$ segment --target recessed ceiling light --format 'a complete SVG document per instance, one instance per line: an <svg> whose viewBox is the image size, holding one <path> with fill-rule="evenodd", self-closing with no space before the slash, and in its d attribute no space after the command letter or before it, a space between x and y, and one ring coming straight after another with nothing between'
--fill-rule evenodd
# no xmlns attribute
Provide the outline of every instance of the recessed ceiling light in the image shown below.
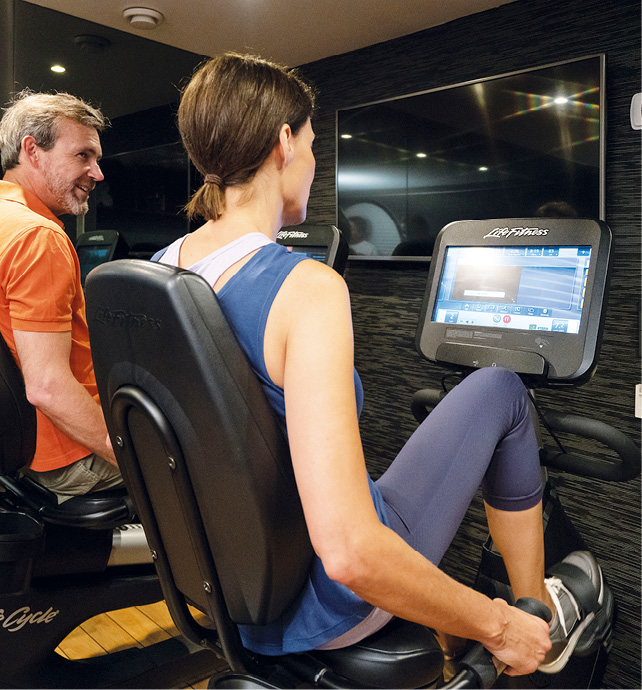
<svg viewBox="0 0 642 690"><path fill-rule="evenodd" d="M111 43L106 37L90 34L79 34L74 37L74 43L79 49L89 53L97 54L103 52L108 49Z"/></svg>
<svg viewBox="0 0 642 690"><path fill-rule="evenodd" d="M66 68L58 64L55 64L50 67L51 71L58 73L64 73L66 70Z"/></svg>
<svg viewBox="0 0 642 690"><path fill-rule="evenodd" d="M419 158L426 158L427 156L427 154L425 153L420 152L415 155Z"/></svg>
<svg viewBox="0 0 642 690"><path fill-rule="evenodd" d="M488 167L486 166L481 166L477 169L480 171L488 171Z"/></svg>
<svg viewBox="0 0 642 690"><path fill-rule="evenodd" d="M564 97L557 97L554 99L554 103L560 105L568 103L568 98Z"/></svg>
<svg viewBox="0 0 642 690"><path fill-rule="evenodd" d="M341 138L346 139L351 139L352 137L352 135L350 134L343 134L342 133Z"/></svg>

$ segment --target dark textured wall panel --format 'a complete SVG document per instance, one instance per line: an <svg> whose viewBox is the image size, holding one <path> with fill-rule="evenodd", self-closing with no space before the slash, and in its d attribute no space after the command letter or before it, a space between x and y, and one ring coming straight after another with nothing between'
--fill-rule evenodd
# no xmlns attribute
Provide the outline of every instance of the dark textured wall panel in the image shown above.
<svg viewBox="0 0 642 690"><path fill-rule="evenodd" d="M399 39L306 65L301 69L319 88L319 113L315 123L317 166L308 215L310 222L335 222L335 109L602 52L607 54L607 221L614 233L614 262L600 366L594 379L578 390L541 394L541 404L603 419L640 440L640 423L634 416L634 384L640 381L639 333L640 283L640 134L629 126L629 107L632 94L640 90L640 0L518 0L514 3ZM416 389L437 385L444 371L420 359L414 348L414 337L428 268L410 264L350 263L346 277L352 296L357 364L367 393L361 426L370 473L380 475L416 426L409 412L409 398ZM640 480L619 485L566 476L560 491L568 511L604 567L620 607L614 647L602 687L640 688ZM470 583L475 571L479 545L485 530L481 502L477 499L444 561L444 569Z"/></svg>

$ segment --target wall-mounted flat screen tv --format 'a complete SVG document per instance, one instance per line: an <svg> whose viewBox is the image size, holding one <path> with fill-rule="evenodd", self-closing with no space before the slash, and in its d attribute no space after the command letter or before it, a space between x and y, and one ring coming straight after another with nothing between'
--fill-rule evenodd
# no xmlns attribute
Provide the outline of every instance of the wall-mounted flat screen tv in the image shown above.
<svg viewBox="0 0 642 690"><path fill-rule="evenodd" d="M604 84L605 55L598 55L488 78L337 111L337 223L349 239L351 259L428 260L440 228L453 221L508 217L571 217L605 219L604 178L605 107Z"/></svg>

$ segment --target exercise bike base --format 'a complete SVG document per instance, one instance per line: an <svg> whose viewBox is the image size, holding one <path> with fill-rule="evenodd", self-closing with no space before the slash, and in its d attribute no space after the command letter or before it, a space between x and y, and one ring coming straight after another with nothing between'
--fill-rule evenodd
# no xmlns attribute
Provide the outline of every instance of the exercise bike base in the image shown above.
<svg viewBox="0 0 642 690"><path fill-rule="evenodd" d="M34 666L21 678L20 686L14 683L6 685L0 681L0 688L173 688L191 684L215 673L225 664L213 652L196 646L182 638L172 638L144 648L132 648L104 656L78 660L66 659L54 652Z"/></svg>

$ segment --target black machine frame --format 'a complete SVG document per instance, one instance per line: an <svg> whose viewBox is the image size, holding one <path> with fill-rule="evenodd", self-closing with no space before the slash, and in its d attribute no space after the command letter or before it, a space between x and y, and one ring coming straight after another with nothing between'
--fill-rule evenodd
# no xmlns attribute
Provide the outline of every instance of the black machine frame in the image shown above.
<svg viewBox="0 0 642 690"><path fill-rule="evenodd" d="M205 281L186 270L128 260L105 263L90 274L87 284L87 312L99 390L114 448L151 547L157 576L148 562L134 568L104 570L113 526L132 517L132 504L126 496L78 497L59 508L48 494L20 476L20 468L29 462L34 448L35 416L26 399L21 375L9 350L0 347L0 535L0 606L5 612L26 606L44 612L29 630L29 654L25 654L24 638L0 626L0 650L6 687L163 687L204 677L214 666L215 655L224 658L231 668L212 679L209 687L416 687L435 686L442 681L443 655L430 630L398 619L365 641L346 649L264 658L247 651L241 643L236 624L274 620L297 592L311 554L285 441L259 384ZM56 643L88 617L105 610L155 601L164 596L175 622L186 639L166 641L145 650L128 650L102 659L71 662L55 655ZM639 451L631 441L609 426L569 415L557 415L552 425L605 443L621 457L619 465L559 452L543 458L544 464L608 480L623 481L639 474ZM609 646L607 637L587 660L573 658L560 678L518 680L509 687L533 687L543 680L552 687L595 687ZM582 543L555 496L547 499L547 558L554 562ZM489 687L497 676L492 663L477 646L450 687ZM442 394L420 390L411 404L419 422ZM33 533L33 549L16 560L23 535L11 533L10 526L23 522ZM499 573L494 553L483 551L481 575ZM187 604L205 611L214 623L212 627L197 624ZM22 581L2 576L24 556ZM495 584L486 578L479 588L493 596ZM70 549L83 562L76 571L68 558ZM87 557L96 551L94 562L87 568ZM175 367L176 352L181 356L181 367ZM47 612L53 601L59 609Z"/></svg>
<svg viewBox="0 0 642 690"><path fill-rule="evenodd" d="M207 283L189 271L136 261L104 264L90 274L87 287L88 318L98 382L107 422L126 481L137 505L154 553L163 591L177 626L188 639L225 657L231 669L211 680L210 687L289 687L303 683L319 687L412 687L441 684L441 653L422 627L397 620L360 644L344 649L265 658L244 649L235 624L275 620L300 588L301 566L310 557L309 542L302 528L299 498L293 488L287 448L263 394ZM569 430L606 443L622 456L619 465L562 453L544 458L549 466L620 482L639 473L639 454L633 443L614 429L597 433L592 422L568 415L556 425L568 424ZM511 680L510 687L535 687L540 682L559 687L590 687L601 678L610 640L610 611L602 636L588 659L572 659L560 678ZM547 493L547 564L584 545L553 492ZM493 597L507 581L490 544L483 553L479 588ZM413 413L420 422L441 395L421 390L413 400ZM451 687L488 687L496 679L474 670L473 677ZM211 629L196 623L186 604L195 604L215 622ZM181 352L181 372L168 363L174 352ZM287 526L274 520L285 511L289 516ZM186 389L185 380L199 383Z"/></svg>

